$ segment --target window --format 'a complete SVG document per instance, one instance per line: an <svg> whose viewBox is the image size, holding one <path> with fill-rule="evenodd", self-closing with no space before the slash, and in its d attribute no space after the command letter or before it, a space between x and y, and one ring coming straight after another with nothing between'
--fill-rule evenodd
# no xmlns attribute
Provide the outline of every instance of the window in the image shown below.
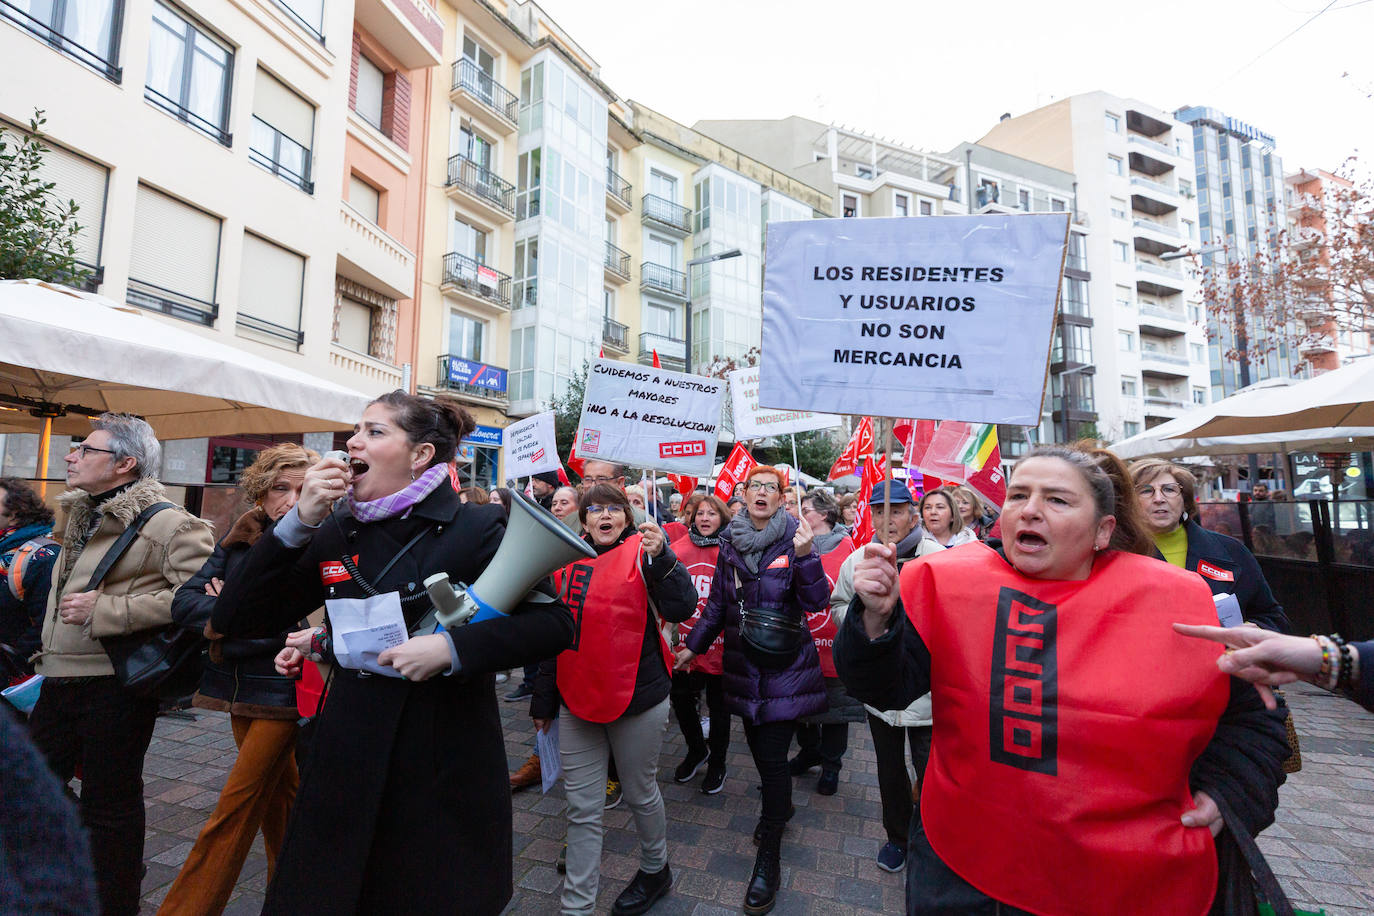
<svg viewBox="0 0 1374 916"><path fill-rule="evenodd" d="M287 342L297 349L303 342L301 319L305 258L252 233L245 233L241 265L238 323L239 328Z"/></svg>
<svg viewBox="0 0 1374 916"><path fill-rule="evenodd" d="M1123 433L1126 438L1132 437L1140 433L1140 423L1137 421L1128 421L1123 421Z"/></svg>
<svg viewBox="0 0 1374 916"><path fill-rule="evenodd" d="M1114 258L1116 261L1124 263L1130 261L1130 247L1126 242L1118 240L1112 240Z"/></svg>
<svg viewBox="0 0 1374 916"><path fill-rule="evenodd" d="M1187 307L1189 318L1192 322L1200 324L1203 319L1203 307L1198 303L1189 303Z"/></svg>
<svg viewBox="0 0 1374 916"><path fill-rule="evenodd" d="M923 216L930 216L933 212L932 202L928 200L919 200L919 213Z"/></svg>
<svg viewBox="0 0 1374 916"><path fill-rule="evenodd" d="M375 225L380 225L380 192L355 174L350 174L348 202L356 211Z"/></svg>
<svg viewBox="0 0 1374 916"><path fill-rule="evenodd" d="M857 196L845 193L842 197L842 217L847 218L857 217L859 214L859 206Z"/></svg>
<svg viewBox="0 0 1374 916"><path fill-rule="evenodd" d="M1128 309L1132 308L1133 302L1133 294L1130 287L1121 285L1115 285L1115 302L1117 306Z"/></svg>
<svg viewBox="0 0 1374 916"><path fill-rule="evenodd" d="M53 192L60 201L74 201L78 206L76 221L80 228L73 239L75 259L86 268L95 269L99 267L103 234L103 224L109 172L106 168L54 144L45 137L44 142L47 149L42 158L38 174L44 181L54 183ZM93 278L86 288L92 291L96 288L97 278Z"/></svg>
<svg viewBox="0 0 1374 916"><path fill-rule="evenodd" d="M517 177L516 220L538 217L541 211L540 197L542 149L536 149L520 154L517 161Z"/></svg>
<svg viewBox="0 0 1374 916"><path fill-rule="evenodd" d="M250 155L253 161L308 193L313 193L313 183L310 178L314 109L310 104L267 72L259 68L256 75Z"/></svg>
<svg viewBox="0 0 1374 916"><path fill-rule="evenodd" d="M288 12L298 23L304 27L320 42L324 43L322 29L324 0L277 0L278 4Z"/></svg>
<svg viewBox="0 0 1374 916"><path fill-rule="evenodd" d="M1050 208L1051 212L1064 212L1066 209L1066 201L1062 199L1051 197L1050 200Z"/></svg>
<svg viewBox="0 0 1374 916"><path fill-rule="evenodd" d="M671 202L677 203L677 179L655 169L651 169L649 179L649 193Z"/></svg>
<svg viewBox="0 0 1374 916"><path fill-rule="evenodd" d="M1122 157L1110 154L1107 155L1107 170L1109 175L1120 176L1124 175L1123 161Z"/></svg>
<svg viewBox="0 0 1374 916"><path fill-rule="evenodd" d="M1088 268L1086 248L1086 235L1079 232L1071 232L1069 236L1069 243L1066 261L1066 268L1087 272Z"/></svg>
<svg viewBox="0 0 1374 916"><path fill-rule="evenodd" d="M894 194L894 212L896 216L905 217L909 215L909 199L906 194Z"/></svg>
<svg viewBox="0 0 1374 916"><path fill-rule="evenodd" d="M1179 178L1178 183L1178 190L1181 195L1186 198L1192 198L1194 195L1192 182L1186 179Z"/></svg>
<svg viewBox="0 0 1374 916"><path fill-rule="evenodd" d="M359 54L356 96L354 110L363 120L380 130L383 123L383 108L385 73L366 56Z"/></svg>
<svg viewBox="0 0 1374 916"><path fill-rule="evenodd" d="M871 179L873 176L873 169L869 166L856 164L855 170L857 177L865 179Z"/></svg>
<svg viewBox="0 0 1374 916"><path fill-rule="evenodd" d="M1115 133L1120 133L1120 117L1108 111L1105 115L1105 126L1108 132Z"/></svg>
<svg viewBox="0 0 1374 916"><path fill-rule="evenodd" d="M373 308L364 302L348 297L342 297L339 302L337 329L333 342L352 351L364 354L371 354L373 315Z"/></svg>
<svg viewBox="0 0 1374 916"><path fill-rule="evenodd" d="M1204 345L1197 343L1189 343L1191 361L1198 363L1206 363L1207 361Z"/></svg>
<svg viewBox="0 0 1374 916"><path fill-rule="evenodd" d="M159 1L153 5L152 27L148 50L148 66L145 98L162 109L227 146L231 145L231 134L227 131L232 54L228 47Z"/></svg>
<svg viewBox="0 0 1374 916"><path fill-rule="evenodd" d="M457 121L458 127L451 137L451 154L467 159L483 170L490 170L492 166L493 152L493 142L470 128L461 125L462 114L456 109L451 109L451 124ZM473 176L478 180L490 180L485 175Z"/></svg>
<svg viewBox="0 0 1374 916"><path fill-rule="evenodd" d="M1032 199L1030 189L1022 188L1018 190L1018 207L1023 211L1030 212L1032 208Z"/></svg>
<svg viewBox="0 0 1374 916"><path fill-rule="evenodd" d="M982 207L999 201L1000 195L1000 191L998 183L994 180L986 178L980 178L976 194L976 202L977 206Z"/></svg>
<svg viewBox="0 0 1374 916"><path fill-rule="evenodd" d="M1194 387L1192 390L1192 399L1194 404L1199 405L1204 405L1208 403L1207 398L1207 390L1202 387Z"/></svg>
<svg viewBox="0 0 1374 916"><path fill-rule="evenodd" d="M449 317L449 329L448 354L463 359L478 362L484 362L484 342L486 334L486 323L456 311L451 311Z"/></svg>
<svg viewBox="0 0 1374 916"><path fill-rule="evenodd" d="M121 81L122 71L117 65L119 38L118 30L123 10L119 0L18 0L0 4L0 18L7 19L117 83Z"/></svg>
<svg viewBox="0 0 1374 916"><path fill-rule="evenodd" d="M512 307L516 309L537 304L538 246L538 237L517 242L515 246L515 263L514 268L515 290L515 299Z"/></svg>
<svg viewBox="0 0 1374 916"><path fill-rule="evenodd" d="M680 336L676 333L678 324L677 317L678 313L676 309L670 306L658 303L646 301L644 305L644 331L671 339L676 339Z"/></svg>
<svg viewBox="0 0 1374 916"><path fill-rule="evenodd" d="M1189 240L1196 241L1197 237L1196 226L1194 222L1190 220L1184 219L1180 221L1183 233Z"/></svg>
<svg viewBox="0 0 1374 916"><path fill-rule="evenodd" d="M1119 350L1123 352L1134 352L1135 348L1135 341L1133 332L1123 330L1118 330L1118 342Z"/></svg>
<svg viewBox="0 0 1374 916"><path fill-rule="evenodd" d="M140 183L137 191L129 269L128 302L211 327L217 314L215 299L221 222L218 218Z"/></svg>
<svg viewBox="0 0 1374 916"><path fill-rule="evenodd" d="M603 317L609 319L614 320L616 315L615 296L614 290L610 288L603 288Z"/></svg>
<svg viewBox="0 0 1374 916"><path fill-rule="evenodd" d="M483 76L490 80L495 78L495 58L489 51L470 36L465 34L463 39L462 52L462 57L473 63Z"/></svg>
<svg viewBox="0 0 1374 916"><path fill-rule="evenodd" d="M1125 397L1135 398L1138 393L1138 385L1135 376L1121 376L1121 394Z"/></svg>
<svg viewBox="0 0 1374 916"><path fill-rule="evenodd" d="M1077 278L1063 277L1062 282L1062 298L1061 307L1064 314L1085 317L1089 317L1088 290L1087 281Z"/></svg>
<svg viewBox="0 0 1374 916"><path fill-rule="evenodd" d="M1118 219L1126 219L1128 215L1125 200L1117 198L1110 198L1110 212L1112 217Z"/></svg>

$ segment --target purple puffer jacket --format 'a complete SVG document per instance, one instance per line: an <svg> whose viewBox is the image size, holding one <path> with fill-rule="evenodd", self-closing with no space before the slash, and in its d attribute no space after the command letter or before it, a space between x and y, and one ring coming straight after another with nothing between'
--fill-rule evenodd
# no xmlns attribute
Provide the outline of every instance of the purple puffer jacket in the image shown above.
<svg viewBox="0 0 1374 916"><path fill-rule="evenodd" d="M740 636L740 597L748 607L783 608L804 622L804 611L825 605L829 597L829 586L820 560L815 552L799 559L794 556L793 540L798 522L788 515L784 535L761 556L758 574L750 573L731 542L728 526L721 530L718 560L709 596L699 620L685 640L688 649L702 655L724 629L723 684L729 710L753 724L790 720L824 711L829 707L815 644L808 638L791 664L781 670L762 670L750 662L744 652ZM735 577L737 571L744 594L737 596ZM775 568L769 567L781 558L786 560Z"/></svg>

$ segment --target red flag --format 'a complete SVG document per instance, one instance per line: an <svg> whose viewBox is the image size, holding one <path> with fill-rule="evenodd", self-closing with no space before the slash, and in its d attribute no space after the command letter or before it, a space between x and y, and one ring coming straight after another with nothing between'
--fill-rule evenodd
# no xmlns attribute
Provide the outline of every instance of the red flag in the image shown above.
<svg viewBox="0 0 1374 916"><path fill-rule="evenodd" d="M864 417L858 425L842 453L829 471L828 479L832 480L855 473L859 463L863 462L873 452L873 425L871 417Z"/></svg>
<svg viewBox="0 0 1374 916"><path fill-rule="evenodd" d="M875 488L885 479L886 473L885 457L880 456L864 463L856 508L856 516L854 530L852 535L855 543L860 545L869 543L874 538L874 530L869 502Z"/></svg>
<svg viewBox="0 0 1374 916"><path fill-rule="evenodd" d="M585 464L585 460L578 456L576 450L576 443L574 442L567 461L565 465L581 478L583 474Z"/></svg>
<svg viewBox="0 0 1374 916"><path fill-rule="evenodd" d="M925 490L927 484L917 466L919 460L923 457L936 430L936 421L927 419L905 419L896 421L893 428L894 434L902 444L904 462L910 476L908 486L914 494L917 489ZM939 487L939 481L930 484L930 488Z"/></svg>
<svg viewBox="0 0 1374 916"><path fill-rule="evenodd" d="M915 462L908 461L908 466L915 465L921 473L939 477L947 481L962 483L969 473L961 457L972 431L972 425L964 422L947 420L939 424L923 454L918 456Z"/></svg>
<svg viewBox="0 0 1374 916"><path fill-rule="evenodd" d="M685 497L695 489L698 483L698 478L683 475L671 474L666 475L673 484L677 492L681 494Z"/></svg>
<svg viewBox="0 0 1374 916"><path fill-rule="evenodd" d="M557 471L557 476L561 486L571 486L571 483L561 463Z"/></svg>
<svg viewBox="0 0 1374 916"><path fill-rule="evenodd" d="M732 496L736 484L746 479L749 472L753 467L757 466L757 462L743 445L737 442L723 464L714 492L722 500L728 502Z"/></svg>
<svg viewBox="0 0 1374 916"><path fill-rule="evenodd" d="M1000 509L1006 499L1006 483L1001 466L1000 445L995 445L983 468L968 476L966 483L992 505Z"/></svg>
<svg viewBox="0 0 1374 916"><path fill-rule="evenodd" d="M459 476L457 463L457 459L447 462L447 470L450 482L454 492L461 491L462 487Z"/></svg>
<svg viewBox="0 0 1374 916"><path fill-rule="evenodd" d="M653 351L652 368L661 368L660 358L655 347Z"/></svg>
<svg viewBox="0 0 1374 916"><path fill-rule="evenodd" d="M604 359L604 347L602 347L599 351L598 358L603 359Z"/></svg>

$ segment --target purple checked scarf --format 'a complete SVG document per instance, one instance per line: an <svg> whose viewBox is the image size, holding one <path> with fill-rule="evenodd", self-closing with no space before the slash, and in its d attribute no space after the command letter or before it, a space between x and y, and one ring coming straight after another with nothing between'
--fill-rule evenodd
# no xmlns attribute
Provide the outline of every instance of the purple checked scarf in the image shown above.
<svg viewBox="0 0 1374 916"><path fill-rule="evenodd" d="M350 491L347 499L352 515L360 522L369 523L407 514L411 508L432 493L441 484L449 484L449 477L446 465L440 464L431 467L400 491L371 501L356 501Z"/></svg>

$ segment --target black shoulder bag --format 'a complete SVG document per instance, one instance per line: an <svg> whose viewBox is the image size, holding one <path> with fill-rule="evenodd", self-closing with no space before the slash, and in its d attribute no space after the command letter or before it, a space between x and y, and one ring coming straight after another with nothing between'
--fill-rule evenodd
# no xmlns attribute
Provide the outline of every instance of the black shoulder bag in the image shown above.
<svg viewBox="0 0 1374 916"><path fill-rule="evenodd" d="M140 696L165 698L182 696L191 692L198 686L202 672L202 655L207 642L200 631L171 624L122 636L100 638L100 643L112 663L116 679L125 690ZM162 501L147 507L131 523L103 556L86 587L86 591L94 590L128 549L148 520L163 510L176 508L173 503Z"/></svg>
<svg viewBox="0 0 1374 916"><path fill-rule="evenodd" d="M750 662L760 669L779 669L787 667L794 659L804 644L804 639L810 638L809 630L801 619L794 619L782 608L747 607L742 597L742 585L738 570L734 570L734 575L740 620L739 630L744 653Z"/></svg>

